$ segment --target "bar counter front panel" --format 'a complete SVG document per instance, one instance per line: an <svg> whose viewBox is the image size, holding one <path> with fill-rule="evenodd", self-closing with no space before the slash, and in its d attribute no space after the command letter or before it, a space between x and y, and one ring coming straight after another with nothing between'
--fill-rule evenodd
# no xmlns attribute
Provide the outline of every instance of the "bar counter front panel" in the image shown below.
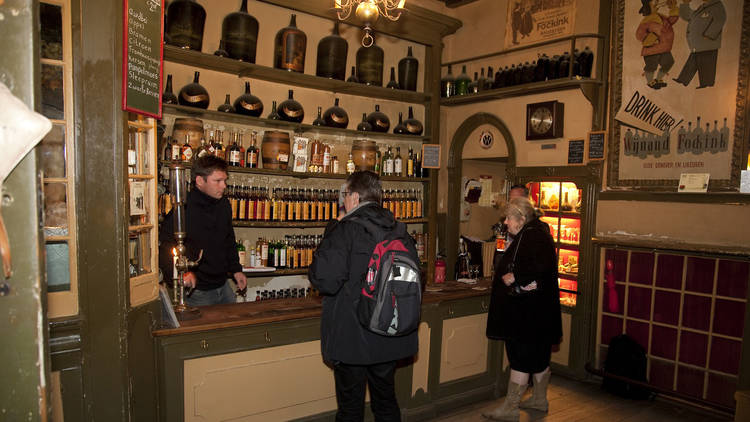
<svg viewBox="0 0 750 422"><path fill-rule="evenodd" d="M244 421L333 420L336 404L333 373L320 356L320 297L301 298L201 307L201 319L181 322L180 328L154 330L159 363L160 421L177 421L240 420ZM503 395L505 391L502 373L505 367L502 342L490 341L484 337L491 281L481 279L475 286L452 282L427 288L423 298L422 319L419 330L419 352L414 358L400 363L396 373L396 392L405 420L421 420L435 416L456 406Z"/></svg>

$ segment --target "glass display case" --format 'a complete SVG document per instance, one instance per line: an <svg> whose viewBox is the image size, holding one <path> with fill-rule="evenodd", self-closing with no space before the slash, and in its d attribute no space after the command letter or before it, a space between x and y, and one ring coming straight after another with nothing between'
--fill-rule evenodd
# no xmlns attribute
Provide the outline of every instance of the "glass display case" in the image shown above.
<svg viewBox="0 0 750 422"><path fill-rule="evenodd" d="M555 242L558 259L558 280L561 305L573 308L577 305L578 291L578 276L581 259L579 246L581 241L581 207L583 195L582 189L572 182L542 181L544 182L531 182L527 184L531 198L537 207L543 211L542 221L548 224L552 236Z"/></svg>

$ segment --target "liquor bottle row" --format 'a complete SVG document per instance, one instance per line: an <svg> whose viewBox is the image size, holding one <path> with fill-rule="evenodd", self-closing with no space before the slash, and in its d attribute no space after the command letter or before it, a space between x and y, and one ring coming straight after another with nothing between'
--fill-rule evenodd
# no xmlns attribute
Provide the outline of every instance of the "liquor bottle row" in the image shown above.
<svg viewBox="0 0 750 422"><path fill-rule="evenodd" d="M415 153L410 145L408 149L408 153L405 158L401 156L401 149L397 145L395 155L389 145L385 152L381 153L379 149L376 153L375 168L375 172L382 176L415 177L427 177L428 169L423 169L420 153Z"/></svg>
<svg viewBox="0 0 750 422"><path fill-rule="evenodd" d="M421 192L416 190L386 190L383 194L383 198L382 205L392 213L396 219L423 218L423 201Z"/></svg>
<svg viewBox="0 0 750 422"><path fill-rule="evenodd" d="M183 145L174 137L168 136L164 145L162 156L164 161L174 161L191 162L196 158L207 154L216 156L226 160L231 167L259 168L261 151L257 146L257 132L252 130L250 145L245 149L243 139L245 135L242 130L230 130L226 132L222 129L207 128L208 140L201 137L199 146L194 150L190 143L190 134L181 135L185 138ZM346 167L346 173L350 174L356 170L371 170L383 176L416 177L427 177L427 169L422 168L420 154L410 146L406 156L402 157L399 145L394 153L391 145L383 152L377 149L374 142L370 141L371 147L376 149L373 168L366 168L362 165L367 159L361 154L368 154L361 148L353 145ZM339 174L341 170L338 157L332 154L333 146L316 139L308 143L306 138L296 138L294 148L294 171L316 173ZM229 141L228 146L224 144L225 132ZM305 158L300 161L300 156Z"/></svg>
<svg viewBox="0 0 750 422"><path fill-rule="evenodd" d="M200 138L200 145L194 150L190 143L190 135L186 134L184 144L180 144L179 140L169 135L164 145L162 157L164 161L173 161L192 162L195 158L207 155L213 155L226 160L229 166L237 167L258 168L259 164L260 151L257 145L257 131L251 131L251 144L246 150L243 141L245 131L235 130L226 131L228 140L226 147L224 141L225 131L221 129L208 129L209 139Z"/></svg>
<svg viewBox="0 0 750 422"><path fill-rule="evenodd" d="M255 301L259 301L279 299L300 298L304 298L312 295L316 295L318 294L309 287L306 288L302 287L290 287L292 288L264 290L257 289L255 297ZM242 301L251 301L246 299Z"/></svg>
<svg viewBox="0 0 750 422"><path fill-rule="evenodd" d="M164 104L176 104L204 109L208 108L210 101L210 96L208 92L199 82L200 72L195 70L193 82L184 86L179 92L179 96L175 96L172 90L172 74L168 75L165 89L162 98ZM239 95L232 104L230 94L226 94L224 103L218 106L217 111L256 117L261 117L264 110L263 100L251 93L250 83L245 81L244 94ZM272 101L272 109L265 119L286 121L300 123L304 120L305 114L303 105L294 99L294 90L289 90L287 99L279 103ZM333 105L323 113L322 107L318 107L318 115L311 125L346 129L349 125L349 116L345 109L339 106L340 100L336 98ZM362 121L355 127L358 131L387 133L390 128L390 120L384 113L380 112L379 105L375 105L375 111L369 113L363 113ZM393 134L413 135L417 136L422 134L424 127L420 121L414 118L413 108L409 106L407 119L403 120L403 113L399 111L399 122L393 129Z"/></svg>
<svg viewBox="0 0 750 422"><path fill-rule="evenodd" d="M313 253L322 240L322 235L286 235L284 239L276 240L270 240L266 238L259 238L253 246L250 242L237 241L237 248L240 264L244 267L254 268L261 267L272 267L278 269L291 269L306 268L312 263Z"/></svg>
<svg viewBox="0 0 750 422"><path fill-rule="evenodd" d="M573 56L566 52L562 55L555 55L550 58L545 54L541 54L537 60L512 65L498 68L497 72L493 72L493 66L487 66L487 73L482 67L480 72L474 72L474 80L467 74L466 65L462 66L462 73L455 77L452 73L452 66L448 66L447 75L441 79L441 97L445 98L505 87L568 77L570 73L571 59L573 63L572 76L590 78L592 72L594 56L588 45L583 51L575 50Z"/></svg>
<svg viewBox="0 0 750 422"><path fill-rule="evenodd" d="M175 0L170 3L165 16L165 42L180 48L201 51L206 14L206 10L194 0ZM240 11L228 14L223 21L219 49L214 54L218 56L231 58L250 63L255 63L259 26L259 21L247 12L247 0L242 0ZM274 43L274 68L304 73L307 39L306 34L297 27L296 14L291 14L290 25L277 31ZM346 71L348 48L348 42L339 35L339 22L335 21L331 35L322 38L318 44L316 74L320 77L344 80ZM352 75L347 81L382 86L384 53L382 48L374 44L373 39L373 45L360 47L356 55L356 71L352 66ZM395 77L395 68L391 67L391 81L387 84L388 88L417 91L418 61L412 54L412 48L408 47L408 54L398 62L398 82Z"/></svg>
<svg viewBox="0 0 750 422"><path fill-rule="evenodd" d="M326 221L338 218L339 206L339 191L332 189L275 188L270 191L268 187L228 186L225 195L229 200L232 208L232 219L238 221Z"/></svg>

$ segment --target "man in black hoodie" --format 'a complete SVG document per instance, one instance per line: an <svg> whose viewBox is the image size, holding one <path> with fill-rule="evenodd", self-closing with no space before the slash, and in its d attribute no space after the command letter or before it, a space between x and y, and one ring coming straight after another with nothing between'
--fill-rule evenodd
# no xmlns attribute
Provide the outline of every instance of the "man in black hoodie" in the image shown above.
<svg viewBox="0 0 750 422"><path fill-rule="evenodd" d="M343 191L346 214L326 227L323 239L315 253L308 275L310 282L323 294L323 305L321 321L321 346L323 359L333 366L335 380L338 410L336 421L363 421L364 415L365 388L369 383L372 409L376 421L400 421L400 411L396 398L394 386L394 375L397 361L415 355L418 349L417 330L405 336L393 337L383 336L370 331L360 324L357 314L357 308L361 287L376 240L363 225L351 219L367 220L387 232L396 228L396 222L392 213L381 206L382 186L377 174L368 171L351 173Z"/></svg>
<svg viewBox="0 0 750 422"><path fill-rule="evenodd" d="M228 276L233 276L239 288L244 289L247 283L236 249L236 244L232 221L231 207L227 198L223 197L227 178L227 162L215 156L204 156L195 160L192 167L195 186L188 194L185 207L187 236L185 240L186 252L189 259L193 260L197 259L201 250L203 254L198 266L183 275L184 285L195 289L186 298L186 303L191 306L201 306L235 302L235 295L227 281ZM173 213L169 212L161 225L159 234L160 246L160 265L166 281L173 274L172 249L176 244L174 236Z"/></svg>

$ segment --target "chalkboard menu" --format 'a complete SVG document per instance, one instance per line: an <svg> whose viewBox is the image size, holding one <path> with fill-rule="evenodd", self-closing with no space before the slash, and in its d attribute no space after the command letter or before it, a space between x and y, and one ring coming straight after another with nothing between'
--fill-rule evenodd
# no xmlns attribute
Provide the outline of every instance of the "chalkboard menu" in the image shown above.
<svg viewBox="0 0 750 422"><path fill-rule="evenodd" d="M570 139L568 146L568 156L567 165L584 165L585 139Z"/></svg>
<svg viewBox="0 0 750 422"><path fill-rule="evenodd" d="M162 0L124 0L123 69L122 81L123 109L161 119L161 88L163 55L162 51L163 37L163 7Z"/></svg>
<svg viewBox="0 0 750 422"><path fill-rule="evenodd" d="M593 132L589 132L588 137L588 160L603 160L605 157L606 131L597 131Z"/></svg>
<svg viewBox="0 0 750 422"><path fill-rule="evenodd" d="M441 148L440 144L422 144L422 168L440 168Z"/></svg>

